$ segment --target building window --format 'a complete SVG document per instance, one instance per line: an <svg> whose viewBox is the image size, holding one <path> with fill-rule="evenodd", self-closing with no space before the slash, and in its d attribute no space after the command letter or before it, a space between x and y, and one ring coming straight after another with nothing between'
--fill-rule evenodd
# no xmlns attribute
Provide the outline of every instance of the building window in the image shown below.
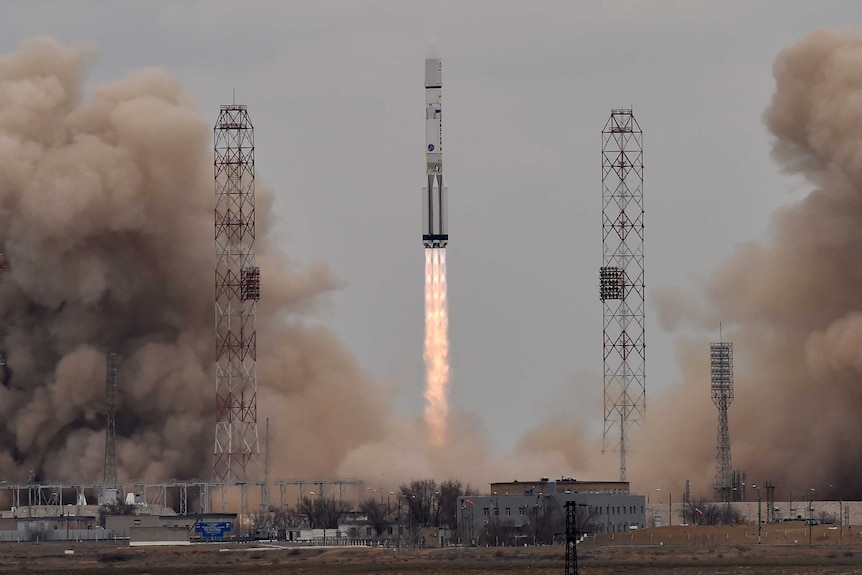
<svg viewBox="0 0 862 575"><path fill-rule="evenodd" d="M490 508L486 507L483 509L485 517L489 516L489 509Z"/></svg>
<svg viewBox="0 0 862 575"><path fill-rule="evenodd" d="M494 509L494 514L495 516L499 516L499 509L500 508L496 507Z"/></svg>
<svg viewBox="0 0 862 575"><path fill-rule="evenodd" d="M524 515L524 509L523 507L519 507L519 515Z"/></svg>
<svg viewBox="0 0 862 575"><path fill-rule="evenodd" d="M511 508L505 508L505 513L507 516L511 516Z"/></svg>

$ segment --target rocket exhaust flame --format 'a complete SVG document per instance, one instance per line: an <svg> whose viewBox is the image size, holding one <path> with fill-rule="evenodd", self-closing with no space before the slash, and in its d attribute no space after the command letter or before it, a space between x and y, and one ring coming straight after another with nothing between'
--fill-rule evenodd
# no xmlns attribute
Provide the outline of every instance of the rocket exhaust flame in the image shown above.
<svg viewBox="0 0 862 575"><path fill-rule="evenodd" d="M425 420L429 433L431 445L441 446L446 444L446 427L448 411L448 385L449 381L447 284L446 279L446 249L428 248L425 252L425 318L426 322L424 360L426 365Z"/></svg>

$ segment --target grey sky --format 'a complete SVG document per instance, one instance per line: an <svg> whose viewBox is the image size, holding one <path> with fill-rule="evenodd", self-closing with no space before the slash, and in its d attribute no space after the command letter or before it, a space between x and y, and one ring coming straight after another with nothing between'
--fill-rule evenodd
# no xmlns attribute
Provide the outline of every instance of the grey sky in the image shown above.
<svg viewBox="0 0 862 575"><path fill-rule="evenodd" d="M391 383L402 412L419 416L422 407L423 265L419 212L424 171L423 60L430 40L437 40L443 60L444 161L450 201L449 288L453 407L476 414L499 446L509 445L550 413L563 410L601 430L601 306L597 297L597 270L601 263L600 131L612 107L632 107L645 135L646 277L648 292L663 285L692 287L743 240L766 235L770 211L801 196L803 182L781 176L769 156L769 139L760 118L773 90L771 64L777 53L813 28L857 23L859 2L762 1L714 2L655 1L245 2L6 2L0 5L0 49L8 53L24 38L41 35L96 44L101 54L93 67L93 82L109 81L143 66L161 66L179 77L208 119L215 120L220 103L247 103L256 127L258 177L276 190L279 232L296 263L325 262L346 284L316 320L333 328L369 372ZM663 332L648 301L647 402L661 402L661 389L678 380L673 341L684 334Z"/></svg>

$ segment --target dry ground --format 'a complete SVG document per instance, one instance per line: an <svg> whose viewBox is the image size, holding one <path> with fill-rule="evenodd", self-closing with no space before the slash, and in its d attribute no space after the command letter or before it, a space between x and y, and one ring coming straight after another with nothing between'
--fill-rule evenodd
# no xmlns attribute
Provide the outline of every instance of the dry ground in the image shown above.
<svg viewBox="0 0 862 575"><path fill-rule="evenodd" d="M438 575L447 574L496 575L525 574L538 575L563 574L565 549L561 546L504 548L458 548L400 551L371 548L299 548L281 544L265 545L213 544L184 547L134 548L115 543L0 543L0 573L88 574L113 573L133 575L187 573L191 574L320 575ZM817 525L811 529L812 545L808 546L808 528L800 523L790 522L762 528L762 545L757 545L757 532L754 526L716 527L664 527L598 537L578 545L580 574L599 575L623 573L685 575L717 574L784 575L802 574L813 575L862 574L862 528L844 528L844 546L839 545L839 530ZM65 555L66 549L74 549L74 555Z"/></svg>

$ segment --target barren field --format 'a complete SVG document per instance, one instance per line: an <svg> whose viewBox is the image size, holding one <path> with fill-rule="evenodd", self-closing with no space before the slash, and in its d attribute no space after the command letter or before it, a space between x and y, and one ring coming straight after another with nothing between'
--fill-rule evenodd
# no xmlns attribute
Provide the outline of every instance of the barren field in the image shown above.
<svg viewBox="0 0 862 575"><path fill-rule="evenodd" d="M294 575L354 574L359 575L437 575L448 574L495 575L524 574L539 575L562 574L564 570L564 546L479 548L455 548L401 551L381 548L332 548L298 547L283 543L249 544L213 544L173 547L131 548L121 543L7 543L0 545L0 572L59 574L115 573L132 575L181 573L202 574L253 573L257 575L289 574ZM844 528L844 545L840 545L839 530L817 525L811 531L812 545L808 545L808 528L800 523L784 523L762 529L762 544L758 546L756 526L740 526L725 528L697 527L672 527L648 529L590 539L578 546L580 573L599 575L622 573L686 575L715 574L784 575L800 574L815 575L862 574L862 529Z"/></svg>

